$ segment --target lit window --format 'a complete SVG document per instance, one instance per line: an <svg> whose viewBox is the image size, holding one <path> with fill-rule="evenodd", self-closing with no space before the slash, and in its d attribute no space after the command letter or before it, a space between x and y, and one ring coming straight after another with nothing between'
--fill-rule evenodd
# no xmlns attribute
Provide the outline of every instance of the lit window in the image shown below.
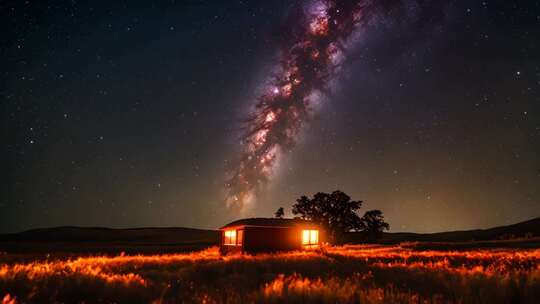
<svg viewBox="0 0 540 304"><path fill-rule="evenodd" d="M224 232L224 245L236 245L236 230L227 230L225 231Z"/></svg>
<svg viewBox="0 0 540 304"><path fill-rule="evenodd" d="M318 245L319 241L319 231L317 230L303 230L302 233L302 245L305 246L310 247L314 247Z"/></svg>

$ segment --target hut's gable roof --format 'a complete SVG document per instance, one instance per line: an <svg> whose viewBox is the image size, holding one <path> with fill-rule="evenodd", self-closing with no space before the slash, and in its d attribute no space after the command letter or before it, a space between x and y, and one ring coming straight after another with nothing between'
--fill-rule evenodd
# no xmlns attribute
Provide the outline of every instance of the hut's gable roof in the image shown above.
<svg viewBox="0 0 540 304"><path fill-rule="evenodd" d="M234 221L220 228L221 229L232 227L247 226L270 227L284 227L289 228L287 227L308 226L314 226L313 222L307 220L299 219L292 219L270 218L249 218L245 219L242 219Z"/></svg>

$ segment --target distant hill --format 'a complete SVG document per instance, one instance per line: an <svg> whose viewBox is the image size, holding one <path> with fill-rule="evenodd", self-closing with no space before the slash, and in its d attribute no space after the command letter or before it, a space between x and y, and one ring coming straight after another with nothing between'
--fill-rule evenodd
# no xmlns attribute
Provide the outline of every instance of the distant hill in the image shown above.
<svg viewBox="0 0 540 304"><path fill-rule="evenodd" d="M17 253L116 253L120 252L133 253L160 253L198 250L219 244L220 236L219 231L188 228L146 228L116 229L97 227L60 227L28 230L20 233L0 234L0 252ZM479 246L487 247L510 246L517 246L540 247L540 217L531 220L507 226L503 226L487 229L420 234L416 233L385 233L380 243L393 244L405 242L421 242L421 247L432 248L442 245L437 243L452 243L457 247L472 246L468 244L459 244L473 241ZM350 233L347 238L349 243L363 243L363 233ZM524 244L515 241L502 243L497 240L503 239L531 238Z"/></svg>
<svg viewBox="0 0 540 304"><path fill-rule="evenodd" d="M58 252L116 253L121 251L132 253L157 253L196 250L215 245L219 243L220 236L217 230L208 230L178 227L166 228L144 228L116 229L97 227L75 227L68 226L62 227L35 229L19 233L5 234L0 235L0 251L29 253Z"/></svg>
<svg viewBox="0 0 540 304"><path fill-rule="evenodd" d="M98 227L85 227L65 226L60 227L37 229L30 230L19 233L7 234L0 235L0 241L36 241L59 242L108 242L113 241L155 243L177 243L212 242L216 240L217 230L207 230L181 227L161 228L141 228L117 229Z"/></svg>
<svg viewBox="0 0 540 304"><path fill-rule="evenodd" d="M409 233L405 232L399 233L385 233L381 241L388 244L393 244L403 242L459 242L482 241L488 241L529 237L540 237L540 217L534 219L507 226L502 226L486 229L481 229L461 231L455 231L435 233ZM348 240L354 243L359 242L363 239L362 233L350 233Z"/></svg>

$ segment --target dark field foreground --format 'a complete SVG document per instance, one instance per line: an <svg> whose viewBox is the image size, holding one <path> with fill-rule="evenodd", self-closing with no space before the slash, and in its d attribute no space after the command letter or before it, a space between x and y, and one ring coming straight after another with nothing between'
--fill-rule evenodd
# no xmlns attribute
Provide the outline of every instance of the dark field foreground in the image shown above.
<svg viewBox="0 0 540 304"><path fill-rule="evenodd" d="M24 261L17 255L5 254L0 257L0 297L7 303L83 302L88 303L161 303L184 302L224 303L293 302L408 303L537 303L540 298L540 249L474 249L455 251L422 251L396 246L346 246L330 248L322 252L297 252L251 256L220 256L216 247L202 251L187 254L97 256L89 257L36 259L26 256Z"/></svg>

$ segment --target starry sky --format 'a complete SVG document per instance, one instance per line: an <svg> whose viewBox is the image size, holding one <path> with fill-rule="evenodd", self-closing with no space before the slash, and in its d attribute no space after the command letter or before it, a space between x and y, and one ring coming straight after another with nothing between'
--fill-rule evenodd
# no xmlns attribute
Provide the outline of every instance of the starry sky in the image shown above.
<svg viewBox="0 0 540 304"><path fill-rule="evenodd" d="M0 24L4 30L0 46L0 79L2 159L0 210L0 233L60 225L122 227L171 226L215 228L241 216L270 216L282 205L290 217L290 207L300 195L339 189L364 202L364 209L382 209L393 231L427 232L487 227L512 223L540 216L540 4L535 1L452 1L401 1L407 9L377 14L348 47L348 60L321 104L301 130L296 146L282 157L272 179L247 214L235 214L224 205L227 169L238 157L243 124L266 77L274 67L284 20L293 5L291 1L90 1L10 1L0 4Z"/></svg>

